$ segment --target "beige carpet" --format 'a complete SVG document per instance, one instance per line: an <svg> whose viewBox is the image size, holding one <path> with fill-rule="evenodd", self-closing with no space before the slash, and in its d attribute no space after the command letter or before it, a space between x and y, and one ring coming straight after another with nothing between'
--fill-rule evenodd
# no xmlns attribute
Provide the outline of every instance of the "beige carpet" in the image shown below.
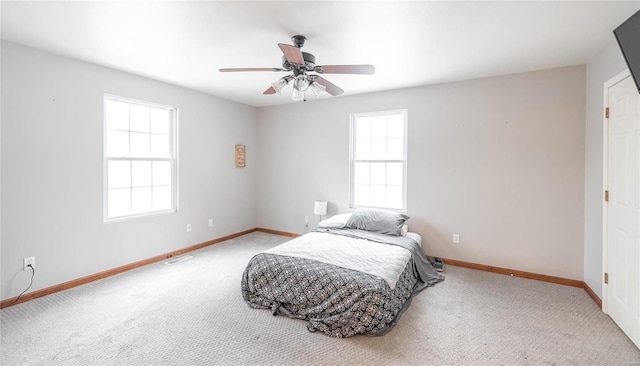
<svg viewBox="0 0 640 366"><path fill-rule="evenodd" d="M393 330L383 337L358 336L346 339L334 339L319 333L308 333L304 321L272 316L269 311L251 309L243 302L240 292L240 280L243 269L253 254L288 240L288 238L257 232L191 253L194 258L172 265L157 263L100 281L1 310L0 365L245 365L249 364L290 365L382 365L640 365L640 352L581 289L448 266L445 272L446 280L418 295Z"/></svg>

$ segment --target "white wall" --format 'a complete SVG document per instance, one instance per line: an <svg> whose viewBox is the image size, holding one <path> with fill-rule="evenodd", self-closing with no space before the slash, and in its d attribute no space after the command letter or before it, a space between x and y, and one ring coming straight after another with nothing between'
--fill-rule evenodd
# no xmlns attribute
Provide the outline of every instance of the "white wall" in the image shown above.
<svg viewBox="0 0 640 366"><path fill-rule="evenodd" d="M256 175L256 112L254 108L141 77L3 42L2 47L2 72L1 198L2 230L0 300L16 296L28 285L30 272L22 272L22 257L35 256L37 273L31 291L51 286L255 227ZM103 223L103 93L112 94L179 107L179 193L180 209L178 213L107 224ZM237 170L234 165L234 146L237 142L247 145L247 168ZM214 228L207 228L208 218L214 218ZM193 224L193 231L186 234L186 223Z"/></svg>
<svg viewBox="0 0 640 366"><path fill-rule="evenodd" d="M602 299L602 283L603 273L602 269L603 253L603 194L604 190L603 181L603 123L604 107L603 103L604 83L627 68L621 52L613 36L611 42L586 65L587 73L586 128L585 151L585 182L584 253L584 282Z"/></svg>
<svg viewBox="0 0 640 366"><path fill-rule="evenodd" d="M260 108L258 114L259 146L258 226L298 233L304 232L304 215L310 215L312 230L319 220L313 214L313 201L320 198L329 201L329 214L349 211L349 113L406 108L409 114L408 181L408 209L410 228L423 236L425 252L430 255L580 280L583 276L585 109L585 66L571 67L347 97L320 100L281 106ZM451 244L452 233L460 233L461 245Z"/></svg>

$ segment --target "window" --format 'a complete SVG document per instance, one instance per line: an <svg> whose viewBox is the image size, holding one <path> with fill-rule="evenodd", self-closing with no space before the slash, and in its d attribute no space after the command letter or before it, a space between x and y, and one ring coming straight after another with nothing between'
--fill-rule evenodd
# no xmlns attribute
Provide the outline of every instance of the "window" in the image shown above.
<svg viewBox="0 0 640 366"><path fill-rule="evenodd" d="M104 96L104 174L105 178L104 191L104 213L105 221L165 212L177 212L177 179L176 132L177 108L165 106L108 95Z"/></svg>
<svg viewBox="0 0 640 366"><path fill-rule="evenodd" d="M402 110L373 113L351 114L351 121L350 180L351 184L350 199L350 207L374 207L401 210L406 210L406 157L407 145L406 141L407 119L407 110Z"/></svg>

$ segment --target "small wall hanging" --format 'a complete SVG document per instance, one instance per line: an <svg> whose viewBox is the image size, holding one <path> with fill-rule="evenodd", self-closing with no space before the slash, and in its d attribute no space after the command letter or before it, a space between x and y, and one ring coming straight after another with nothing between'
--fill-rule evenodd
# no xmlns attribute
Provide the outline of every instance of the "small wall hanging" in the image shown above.
<svg viewBox="0 0 640 366"><path fill-rule="evenodd" d="M235 145L235 166L239 168L241 168L245 167L245 145Z"/></svg>

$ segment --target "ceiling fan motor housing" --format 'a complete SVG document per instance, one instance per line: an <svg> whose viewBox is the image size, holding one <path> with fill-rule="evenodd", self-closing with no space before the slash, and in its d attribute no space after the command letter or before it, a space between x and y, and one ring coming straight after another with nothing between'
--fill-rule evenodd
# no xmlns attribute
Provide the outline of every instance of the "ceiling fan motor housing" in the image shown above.
<svg viewBox="0 0 640 366"><path fill-rule="evenodd" d="M304 71L314 71L316 65L316 61L315 56L311 54L306 52L302 52L304 63L303 67L299 67L298 65L293 65L287 60L285 56L282 57L282 63L283 69L288 71L293 70L295 76Z"/></svg>

